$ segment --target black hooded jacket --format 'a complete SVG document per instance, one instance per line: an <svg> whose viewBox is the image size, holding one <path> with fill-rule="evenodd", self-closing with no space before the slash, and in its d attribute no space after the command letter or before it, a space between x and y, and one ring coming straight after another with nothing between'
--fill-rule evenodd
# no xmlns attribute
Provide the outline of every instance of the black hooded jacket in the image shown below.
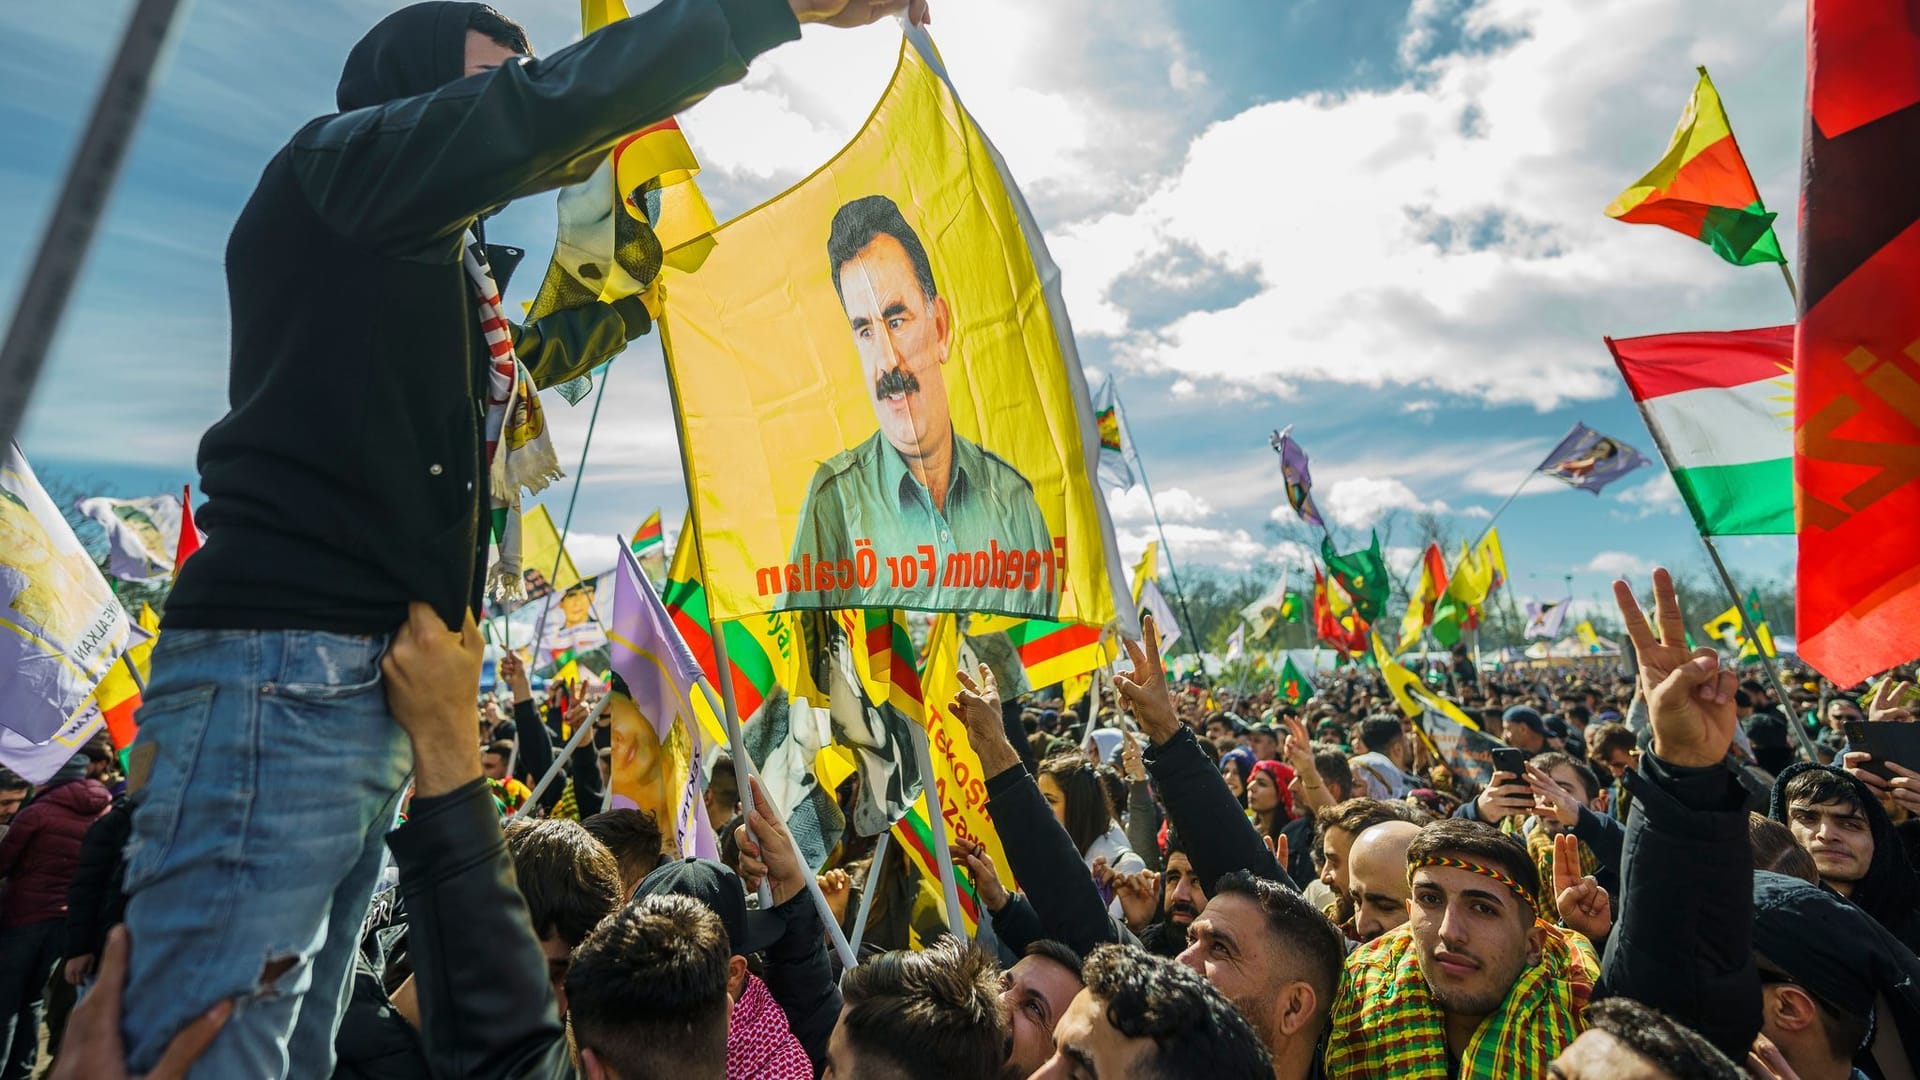
<svg viewBox="0 0 1920 1080"><path fill-rule="evenodd" d="M1875 849L1866 876L1854 885L1848 898L1871 916L1912 951L1920 954L1920 878L1908 861L1904 847L1883 807L1870 789L1839 767L1798 762L1782 771L1775 781L1769 815L1775 822L1788 823L1785 787L1794 777L1815 769L1833 774L1854 791L1868 821Z"/></svg>
<svg viewBox="0 0 1920 1080"><path fill-rule="evenodd" d="M181 572L167 605L166 626L206 629L303 629L362 634L388 633L404 619L409 600L426 600L452 626L479 603L487 540L483 427L486 354L474 295L462 262L462 236L485 213L518 198L584 180L621 136L687 108L713 89L743 77L750 58L799 32L785 0L665 0L645 14L615 23L547 57L463 77L469 3L419 3L386 17L351 51L338 90L339 113L308 122L269 162L229 238L226 260L232 319L229 412L203 439L199 457L208 543ZM597 365L649 326L644 307L631 300L565 310L514 331L516 351L539 386L552 385Z"/></svg>

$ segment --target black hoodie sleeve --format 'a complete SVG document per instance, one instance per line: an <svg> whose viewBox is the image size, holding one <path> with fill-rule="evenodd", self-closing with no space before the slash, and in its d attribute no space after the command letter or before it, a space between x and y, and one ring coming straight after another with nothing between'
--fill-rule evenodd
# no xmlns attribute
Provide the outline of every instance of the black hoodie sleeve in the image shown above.
<svg viewBox="0 0 1920 1080"><path fill-rule="evenodd" d="M292 141L293 163L309 202L332 228L349 239L386 252L408 252L455 235L482 212L524 196L585 180L621 137L691 107L713 89L741 79L752 56L800 32L785 0L666 0L643 14L610 25L548 56L459 79L430 92L338 114L309 124Z"/></svg>
<svg viewBox="0 0 1920 1080"><path fill-rule="evenodd" d="M1761 1026L1760 986L1752 954L1753 873L1745 790L1727 768L1694 769L1671 766L1648 753L1626 781L1635 798L1635 811L1626 830L1615 919L1594 997L1625 996L1660 1010L1693 1029L1734 1060L1743 1060Z"/></svg>
<svg viewBox="0 0 1920 1080"><path fill-rule="evenodd" d="M1281 866L1198 745L1191 730L1183 726L1170 739L1143 751L1155 791L1160 793L1171 829L1178 834L1203 891L1212 896L1220 876L1236 870L1247 870L1255 876L1272 880L1298 891L1299 887Z"/></svg>
<svg viewBox="0 0 1920 1080"><path fill-rule="evenodd" d="M788 1026L806 1052L817 1074L825 1068L828 1041L842 1008L842 995L833 974L820 917L808 890L804 890L774 910L786 921L786 932L776 944L765 951L765 979L769 992L787 1016Z"/></svg>
<svg viewBox="0 0 1920 1080"><path fill-rule="evenodd" d="M1058 940L1084 957L1097 945L1120 941L1085 862L1065 829L1058 823L1026 768L1015 765L987 779L987 808L1007 856L1009 870L1026 895L1039 921L1042 936Z"/></svg>
<svg viewBox="0 0 1920 1080"><path fill-rule="evenodd" d="M388 835L408 916L408 948L413 961L423 1049L437 1077L513 1078L569 1075L567 1045L548 978L547 965L513 874L494 803L482 778L444 795L412 800L408 821Z"/></svg>

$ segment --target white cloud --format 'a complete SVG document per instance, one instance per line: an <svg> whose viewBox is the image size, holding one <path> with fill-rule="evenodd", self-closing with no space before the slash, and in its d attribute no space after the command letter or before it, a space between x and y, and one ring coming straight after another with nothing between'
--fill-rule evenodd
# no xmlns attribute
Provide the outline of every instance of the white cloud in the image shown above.
<svg viewBox="0 0 1920 1080"><path fill-rule="evenodd" d="M1423 501L1402 481L1392 478L1378 478L1361 476L1341 479L1325 486L1318 498L1325 511L1338 522L1354 528L1369 527L1394 510L1405 510L1416 513L1428 512L1445 513L1450 509L1444 501Z"/></svg>
<svg viewBox="0 0 1920 1080"><path fill-rule="evenodd" d="M1732 17L1753 26L1752 0L1702 0L1682 6L1654 0L1480 0L1470 5L1420 0L1407 39L1417 55L1437 21L1461 7L1466 33L1511 43L1436 58L1401 88L1270 101L1213 126L1191 144L1180 172L1129 210L1054 231L1077 327L1114 337L1120 366L1173 373L1200 389L1212 385L1290 396L1304 382L1417 385L1497 403L1525 403L1541 408L1617 394L1618 381L1598 340L1655 307L1761 304L1759 290L1725 298L1725 274L1705 276L1712 252L1659 231L1619 226L1599 211L1655 158L1692 82L1687 68L1710 53L1726 67L1758 69L1770 54L1797 46L1794 26L1763 17L1764 29L1731 42L1720 30ZM1157 331L1129 331L1107 288L1122 275L1150 272L1181 246L1255 271L1265 288L1232 308L1188 313ZM1793 79L1753 80L1739 85L1745 115L1761 118L1798 111Z"/></svg>
<svg viewBox="0 0 1920 1080"><path fill-rule="evenodd" d="M1684 503L1669 473L1662 471L1655 478L1620 493L1617 500L1624 508L1611 513L1618 520L1639 520L1658 515L1677 514L1683 511Z"/></svg>
<svg viewBox="0 0 1920 1080"><path fill-rule="evenodd" d="M1110 514L1116 527L1149 524L1154 521L1153 510L1157 504L1161 521L1168 523L1197 523L1213 515L1213 509L1205 499L1181 487L1173 487L1159 492L1150 500L1144 486L1136 485L1126 490L1109 492L1107 497Z"/></svg>
<svg viewBox="0 0 1920 1080"><path fill-rule="evenodd" d="M1603 551L1592 557L1586 564L1579 568L1583 572L1597 573L1617 577L1637 577L1650 574L1655 564L1637 555L1616 551Z"/></svg>

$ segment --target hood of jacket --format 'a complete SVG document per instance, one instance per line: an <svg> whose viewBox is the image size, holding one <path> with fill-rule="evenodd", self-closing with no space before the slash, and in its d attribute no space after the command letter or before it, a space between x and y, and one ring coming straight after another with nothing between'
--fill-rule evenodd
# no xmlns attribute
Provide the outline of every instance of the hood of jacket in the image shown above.
<svg viewBox="0 0 1920 1080"><path fill-rule="evenodd" d="M95 780L84 778L71 780L43 790L33 802L46 804L82 817L95 817L111 804L113 798L104 785Z"/></svg>
<svg viewBox="0 0 1920 1080"><path fill-rule="evenodd" d="M1920 902L1920 879L1908 862L1903 844L1895 834L1890 819L1871 789L1839 767L1801 762L1788 767L1779 774L1773 786L1768 817L1784 824L1788 822L1785 789L1793 778L1809 771L1820 770L1834 775L1854 791L1868 820L1874 844L1874 852L1866 876L1852 888L1850 899L1884 925L1892 928L1911 915Z"/></svg>
<svg viewBox="0 0 1920 1080"><path fill-rule="evenodd" d="M343 113L429 92L464 77L467 27L471 12L489 5L448 0L431 0L404 7L381 20L350 50L335 94L338 107Z"/></svg>

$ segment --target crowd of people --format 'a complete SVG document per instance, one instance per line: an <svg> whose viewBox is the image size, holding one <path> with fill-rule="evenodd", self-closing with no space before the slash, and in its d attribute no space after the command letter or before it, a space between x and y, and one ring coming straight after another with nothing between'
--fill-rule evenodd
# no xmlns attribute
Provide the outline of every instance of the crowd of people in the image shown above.
<svg viewBox="0 0 1920 1080"><path fill-rule="evenodd" d="M972 883L984 914L975 939L954 938L910 859L882 858L850 826L822 867L807 867L756 777L746 774L750 814L731 783L708 786L722 860L681 855L670 828L640 809L605 810L604 726L556 766L555 746L594 711L558 692L543 702L518 662L502 665L505 698L472 703L482 655L477 632L451 635L421 606L385 659L386 694L411 750L413 781L372 908L361 930L328 1065L295 1060L294 1074L354 1077L1432 1077L1912 1077L1920 1029L1920 882L1908 853L1920 824L1920 776L1823 735L1856 713L1870 723L1910 722L1901 672L1854 697L1801 672L1785 705L1704 650L1687 650L1670 579L1658 572L1651 625L1622 583L1619 598L1638 666L1635 675L1468 669L1432 678L1526 761L1479 788L1437 759L1371 668L1333 673L1303 709L1167 680L1150 620L1107 704L1001 701L991 669L966 674L952 702L986 774L987 805L1007 866L978 843L955 843L953 864ZM0 780L0 868L11 1076L29 1076L44 1022L60 1076L124 1075L117 1019L129 943L117 923L128 807L112 753L95 748L36 790ZM184 1068L246 1002L219 1001L175 1037L162 1067ZM845 932L872 891L856 964L841 964L806 884L811 873ZM1788 725L1803 725L1818 761L1766 755ZM88 989L66 1022L59 987Z"/></svg>

